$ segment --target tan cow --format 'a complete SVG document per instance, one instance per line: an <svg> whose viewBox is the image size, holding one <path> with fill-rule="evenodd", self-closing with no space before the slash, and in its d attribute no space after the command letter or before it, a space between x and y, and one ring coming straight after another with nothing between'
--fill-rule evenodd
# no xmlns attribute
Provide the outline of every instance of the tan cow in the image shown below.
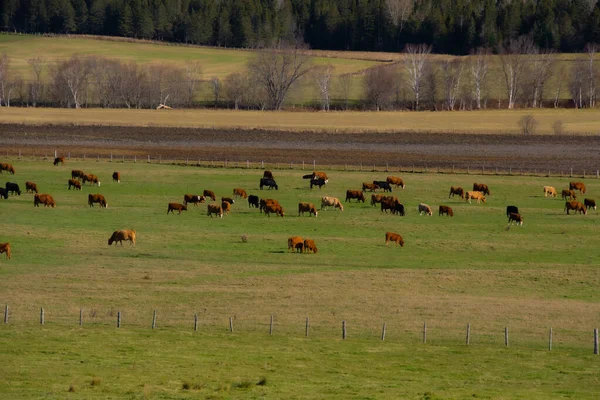
<svg viewBox="0 0 600 400"><path fill-rule="evenodd" d="M393 232L386 232L386 243L385 241L386 247L390 241L397 243L396 244L396 248L399 244L402 248L404 244L403 238L398 234Z"/></svg>
<svg viewBox="0 0 600 400"><path fill-rule="evenodd" d="M301 236L294 236L289 238L288 239L288 253L291 249L292 252L303 252L304 242Z"/></svg>
<svg viewBox="0 0 600 400"><path fill-rule="evenodd" d="M298 216L302 215L306 212L308 212L310 217L313 213L317 218L318 214L318 213L314 204L312 203L304 202L300 202L298 205Z"/></svg>
<svg viewBox="0 0 600 400"><path fill-rule="evenodd" d="M557 192L555 188L551 186L544 186L543 189L544 193L544 197L549 197L547 196L555 197L557 196Z"/></svg>
<svg viewBox="0 0 600 400"><path fill-rule="evenodd" d="M576 200L576 196L574 190L564 189L563 189L561 194L563 200Z"/></svg>
<svg viewBox="0 0 600 400"><path fill-rule="evenodd" d="M208 204L207 209L207 215L211 217L212 219L212 214L214 214L220 217L221 219L223 216L223 210L221 205L215 204Z"/></svg>
<svg viewBox="0 0 600 400"><path fill-rule="evenodd" d="M118 241L123 247L123 241L130 241L130 246L135 245L136 243L136 230L119 230L114 232L108 240L108 245L114 244L116 245Z"/></svg>
<svg viewBox="0 0 600 400"><path fill-rule="evenodd" d="M309 253L313 252L312 253L316 254L318 250L314 241L314 240L309 239L305 239L304 242L304 252Z"/></svg>
<svg viewBox="0 0 600 400"><path fill-rule="evenodd" d="M235 188L234 187L233 192L234 197L240 197L244 199L246 199L248 196L245 190L240 188Z"/></svg>
<svg viewBox="0 0 600 400"><path fill-rule="evenodd" d="M421 202L418 206L419 215L421 215L424 213L427 215L432 216L432 210L430 206L426 204L422 203Z"/></svg>
<svg viewBox="0 0 600 400"><path fill-rule="evenodd" d="M477 205L481 202L485 203L486 199L483 193L478 191L467 191L465 197L467 202L471 203L472 198L473 199L477 200Z"/></svg>
<svg viewBox="0 0 600 400"><path fill-rule="evenodd" d="M33 182L29 181L27 181L25 182L26 192L37 193L38 193L38 191L37 184Z"/></svg>
<svg viewBox="0 0 600 400"><path fill-rule="evenodd" d="M403 190L405 188L405 184L401 178L393 176L388 176L386 180L387 180L387 182L391 184L396 185L396 187L402 187Z"/></svg>
<svg viewBox="0 0 600 400"><path fill-rule="evenodd" d="M50 207L55 208L56 204L52 196L48 194L35 194L34 197L34 206L39 208L39 204L44 204L44 207Z"/></svg>
<svg viewBox="0 0 600 400"><path fill-rule="evenodd" d="M0 243L0 254L5 253L6 253L6 257L7 259L11 259L11 250L10 243Z"/></svg>
<svg viewBox="0 0 600 400"><path fill-rule="evenodd" d="M342 210L343 212L343 206L339 200L339 199L335 197L326 196L321 198L321 210L322 210L326 207L332 206L335 208L339 208L341 212Z"/></svg>

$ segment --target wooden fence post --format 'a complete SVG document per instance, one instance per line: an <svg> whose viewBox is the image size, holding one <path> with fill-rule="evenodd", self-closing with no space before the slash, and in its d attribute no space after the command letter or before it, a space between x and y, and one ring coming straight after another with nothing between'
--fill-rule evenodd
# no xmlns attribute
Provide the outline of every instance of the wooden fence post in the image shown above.
<svg viewBox="0 0 600 400"><path fill-rule="evenodd" d="M549 334L549 344L548 346L550 352L552 349L553 333L553 329L554 328L550 327Z"/></svg>
<svg viewBox="0 0 600 400"><path fill-rule="evenodd" d="M305 336L308 337L309 333L309 319L307 316L305 326Z"/></svg>
<svg viewBox="0 0 600 400"><path fill-rule="evenodd" d="M570 172L570 177L572 177L573 173L573 167L571 167Z"/></svg>
<svg viewBox="0 0 600 400"><path fill-rule="evenodd" d="M70 152L68 152L68 160L72 159L71 158Z"/></svg>
<svg viewBox="0 0 600 400"><path fill-rule="evenodd" d="M273 331L273 323L274 321L273 314L271 314L270 319L270 324L269 335L272 335Z"/></svg>
<svg viewBox="0 0 600 400"><path fill-rule="evenodd" d="M427 325L425 321L423 324L423 343L426 343L427 339Z"/></svg>
<svg viewBox="0 0 600 400"><path fill-rule="evenodd" d="M147 159L147 163L150 163L150 155L148 155Z"/></svg>
<svg viewBox="0 0 600 400"><path fill-rule="evenodd" d="M381 339L383 341L385 340L386 330L386 324L385 322L383 323Z"/></svg>
<svg viewBox="0 0 600 400"><path fill-rule="evenodd" d="M230 332L233 332L233 318L231 317L229 317L229 320Z"/></svg>
<svg viewBox="0 0 600 400"><path fill-rule="evenodd" d="M508 347L509 345L509 334L508 327L505 327L504 334L505 343L505 347Z"/></svg>
<svg viewBox="0 0 600 400"><path fill-rule="evenodd" d="M316 171L316 160L313 160L313 171Z"/></svg>
<svg viewBox="0 0 600 400"><path fill-rule="evenodd" d="M346 322L344 319L342 322L342 339L345 340L346 338L347 331L346 330Z"/></svg>
<svg viewBox="0 0 600 400"><path fill-rule="evenodd" d="M152 325L152 329L155 329L156 327L156 321L157 313L155 309L153 313Z"/></svg>
<svg viewBox="0 0 600 400"><path fill-rule="evenodd" d="M137 161L137 156L134 155L134 163L138 162Z"/></svg>
<svg viewBox="0 0 600 400"><path fill-rule="evenodd" d="M194 331L197 331L198 325L198 316L197 314L198 313L194 314Z"/></svg>
<svg viewBox="0 0 600 400"><path fill-rule="evenodd" d="M79 325L82 326L83 326L83 311L84 310L80 309L79 318Z"/></svg>
<svg viewBox="0 0 600 400"><path fill-rule="evenodd" d="M121 326L121 313L122 312L118 311L117 316L117 328L120 328Z"/></svg>
<svg viewBox="0 0 600 400"><path fill-rule="evenodd" d="M44 326L45 320L44 308L42 307L40 311L40 324Z"/></svg>
<svg viewBox="0 0 600 400"><path fill-rule="evenodd" d="M8 304L5 305L4 314L4 324L7 324L8 322L8 314L9 308Z"/></svg>
<svg viewBox="0 0 600 400"><path fill-rule="evenodd" d="M597 355L599 354L598 335L598 328L594 329L594 354Z"/></svg>
<svg viewBox="0 0 600 400"><path fill-rule="evenodd" d="M111 151L110 156L110 161L112 164L113 160L113 155Z"/></svg>
<svg viewBox="0 0 600 400"><path fill-rule="evenodd" d="M466 337L466 345L469 345L470 343L470 329L471 331L470 323L467 324Z"/></svg>

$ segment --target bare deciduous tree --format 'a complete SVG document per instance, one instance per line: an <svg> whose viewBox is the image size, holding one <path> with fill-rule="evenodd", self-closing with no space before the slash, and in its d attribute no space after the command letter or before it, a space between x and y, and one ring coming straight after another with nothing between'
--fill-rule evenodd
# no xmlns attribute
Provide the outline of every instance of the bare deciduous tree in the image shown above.
<svg viewBox="0 0 600 400"><path fill-rule="evenodd" d="M428 104L430 109L437 110L438 77L439 69L437 64L431 62L427 62L424 67L423 72L422 95L421 94L423 104Z"/></svg>
<svg viewBox="0 0 600 400"><path fill-rule="evenodd" d="M375 108L376 111L386 107L395 93L398 77L396 72L393 66L384 66L382 67L375 67L367 71L364 81L364 97L367 103Z"/></svg>
<svg viewBox="0 0 600 400"><path fill-rule="evenodd" d="M270 49L260 51L255 59L251 60L248 64L248 69L251 79L263 87L268 97L268 107L275 110L280 110L291 87L302 77L310 71L310 57L304 54L302 54L297 47L292 49L286 48L276 50Z"/></svg>
<svg viewBox="0 0 600 400"><path fill-rule="evenodd" d="M120 88L122 87L123 72L124 73L122 64L118 60L98 59L97 62L98 67L97 72L95 75L96 79L97 94L102 107L108 108L116 106L121 98Z"/></svg>
<svg viewBox="0 0 600 400"><path fill-rule="evenodd" d="M3 53L0 57L0 106L6 105L6 99L7 91L9 84L9 66L10 60L7 54Z"/></svg>
<svg viewBox="0 0 600 400"><path fill-rule="evenodd" d="M36 107L43 95L43 91L44 85L42 80L42 76L46 63L44 59L40 57L35 57L28 60L28 62L32 69L32 79L28 86L29 98L29 102L31 102L32 106Z"/></svg>
<svg viewBox="0 0 600 400"><path fill-rule="evenodd" d="M402 31L404 25L410 16L412 12L414 4L414 0L385 0L385 7L388 15L393 25L398 28L399 31Z"/></svg>
<svg viewBox="0 0 600 400"><path fill-rule="evenodd" d="M454 59L443 62L442 67L442 75L444 83L444 98L445 108L448 110L454 110L455 105L460 91L460 86L463 68L463 64L462 59L456 58Z"/></svg>
<svg viewBox="0 0 600 400"><path fill-rule="evenodd" d="M425 67L431 50L431 46L423 44L417 45L408 44L405 49L405 53L403 58L408 77L407 79L414 96L415 108L417 111L419 108L421 97L421 92L424 75Z"/></svg>
<svg viewBox="0 0 600 400"><path fill-rule="evenodd" d="M580 59L575 61L575 62L571 69L571 78L569 83L569 87L572 99L575 107L578 108L583 108L586 103L585 97L587 92L586 85L586 80L587 64L585 60Z"/></svg>
<svg viewBox="0 0 600 400"><path fill-rule="evenodd" d="M95 68L93 59L89 58L83 58L76 55L65 61L58 61L53 68L54 85L55 95L58 96L58 100L68 105L66 106L74 105L76 109L81 107L81 103L85 100L85 93L88 80Z"/></svg>
<svg viewBox="0 0 600 400"><path fill-rule="evenodd" d="M597 70L594 64L594 60L597 49L597 44L586 44L586 50L588 54L587 61L587 69L586 69L588 92L587 99L588 97L588 107L591 108L595 106L596 92L596 85L595 85L597 74Z"/></svg>
<svg viewBox="0 0 600 400"><path fill-rule="evenodd" d="M334 68L330 65L321 67L315 68L313 69L315 82L319 93L321 104L321 109L324 111L330 111L330 92L331 80L333 73Z"/></svg>
<svg viewBox="0 0 600 400"><path fill-rule="evenodd" d="M564 79L565 81L565 73L564 66L561 66L557 73L555 75L555 89L554 104L554 108L558 108L560 99L560 95L562 90L563 84Z"/></svg>
<svg viewBox="0 0 600 400"><path fill-rule="evenodd" d="M530 58L531 59L527 67L528 82L529 94L531 102L531 107L535 108L543 106L543 96L547 81L548 81L551 75L551 71L555 61L555 56L553 52L546 52L538 53L535 48Z"/></svg>
<svg viewBox="0 0 600 400"><path fill-rule="evenodd" d="M198 62L190 62L186 64L186 79L187 95L186 104L189 108L192 105L193 99L196 93L196 87L199 80L202 74L202 68Z"/></svg>
<svg viewBox="0 0 600 400"><path fill-rule="evenodd" d="M349 73L339 76L338 80L338 84L340 92L344 101L344 105L346 110L350 109L349 108L349 100L353 85L353 78L352 74Z"/></svg>
<svg viewBox="0 0 600 400"><path fill-rule="evenodd" d="M527 63L528 55L532 54L535 47L530 37L522 36L516 39L511 39L509 45L502 49L500 55L501 65L505 80L508 102L508 109L514 108L517 98L518 93L523 76L524 69Z"/></svg>
<svg viewBox="0 0 600 400"><path fill-rule="evenodd" d="M537 120L531 115L524 115L518 122L518 124L521 130L524 135L530 135L535 133L535 130L538 124Z"/></svg>
<svg viewBox="0 0 600 400"><path fill-rule="evenodd" d="M490 58L488 49L480 48L470 55L470 70L472 79L473 91L473 96L475 100L477 109L482 109L482 96L485 90L487 82L487 77L489 65L489 60Z"/></svg>
<svg viewBox="0 0 600 400"><path fill-rule="evenodd" d="M238 110L244 99L244 97L247 93L248 89L247 79L240 73L234 73L227 76L224 82L224 87L225 95L229 101L234 104L234 109Z"/></svg>
<svg viewBox="0 0 600 400"><path fill-rule="evenodd" d="M145 71L138 67L134 61L121 65L122 73L121 85L119 87L119 95L124 102L127 108L141 108L144 89L146 85L147 75Z"/></svg>
<svg viewBox="0 0 600 400"><path fill-rule="evenodd" d="M217 107L219 103L221 94L221 81L216 77L212 77L210 80L211 90L213 95L214 101L214 106Z"/></svg>

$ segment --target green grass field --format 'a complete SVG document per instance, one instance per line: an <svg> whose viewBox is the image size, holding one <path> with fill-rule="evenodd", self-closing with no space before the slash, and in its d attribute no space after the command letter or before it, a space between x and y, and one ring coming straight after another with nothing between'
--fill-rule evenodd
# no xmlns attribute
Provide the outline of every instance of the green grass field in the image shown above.
<svg viewBox="0 0 600 400"><path fill-rule="evenodd" d="M598 289L597 212L565 216L561 199L543 198L542 185L566 187L569 179L500 176L405 174L406 190L393 191L408 209L405 217L386 215L366 204L346 203L344 211L323 210L318 217L297 217L297 202L310 201L319 205L322 194L344 198L346 189L357 189L363 181L385 178L386 174L329 171L330 183L321 190L310 190L300 171L274 170L280 191L258 191L259 170L208 169L168 165L72 161L56 168L46 161L0 160L12 162L18 174L2 178L21 184L30 179L58 202L55 209L34 208L31 193L0 200L0 211L3 221L0 242L11 242L13 259L0 258L0 304L10 305L9 325L0 325L0 345L3 350L0 392L11 398L398 398L425 399L458 398L595 398L600 389L598 359L592 353L592 329L598 327ZM287 213L284 218L266 217L242 201L234 203L231 214L221 219L207 217L205 204L178 215L166 215L167 202L183 201L183 194L212 189L219 196L230 196L234 187L244 187L249 193L279 199ZM474 181L486 182L492 190L488 203L478 205L447 198L449 185L471 186ZM71 168L99 175L103 185L78 192L66 190ZM138 232L138 246L109 247L106 242L112 231L131 227ZM318 255L287 253L287 237L296 235L316 240ZM452 205L456 217L418 216L417 203ZM506 230L505 206L518 205L526 223ZM386 230L401 233L406 243L402 249L383 244ZM105 194L109 208L87 207L88 193ZM600 182L587 179L588 197L597 198ZM471 323L471 346L464 346L466 323ZM547 351L548 329L554 328L553 352ZM504 348L503 327L510 327L510 348ZM348 322L348 340L341 340L341 320ZM428 344L421 343L423 321L428 322ZM113 170L122 172L121 184L110 182ZM123 312L123 328L115 328L117 311ZM275 318L274 336L268 336L270 314ZM150 330L153 309L157 311L157 330ZM40 306L45 308L46 325L39 326ZM310 336L304 338L305 318L310 317ZM387 322L386 341L379 339L382 323ZM199 332L192 331L194 313L199 317ZM84 327L78 326L80 308L83 312ZM233 317L234 333L229 333L229 317ZM255 384L265 377L266 385Z"/></svg>

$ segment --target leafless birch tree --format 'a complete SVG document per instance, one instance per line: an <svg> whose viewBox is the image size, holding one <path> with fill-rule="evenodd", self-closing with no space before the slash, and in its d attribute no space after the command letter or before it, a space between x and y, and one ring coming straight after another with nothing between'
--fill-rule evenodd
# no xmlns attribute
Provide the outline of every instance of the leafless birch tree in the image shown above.
<svg viewBox="0 0 600 400"><path fill-rule="evenodd" d="M385 8L390 19L393 25L398 28L398 32L402 31L404 25L410 16L412 12L414 4L414 0L385 0Z"/></svg>
<svg viewBox="0 0 600 400"><path fill-rule="evenodd" d="M89 58L83 58L76 55L65 61L59 61L55 64L53 72L55 93L58 97L58 100L63 102L68 106L72 105L76 108L80 108L82 103L85 99L86 86L91 75L94 70L93 60ZM68 95L68 99L64 98Z"/></svg>
<svg viewBox="0 0 600 400"><path fill-rule="evenodd" d="M3 53L0 57L0 106L6 105L6 101L7 91L9 84L9 68L10 60L7 54Z"/></svg>
<svg viewBox="0 0 600 400"><path fill-rule="evenodd" d="M477 109L482 109L482 96L485 90L490 58L488 49L480 48L470 55L470 66L469 66L472 79L473 93L473 97L475 100Z"/></svg>
<svg viewBox="0 0 600 400"><path fill-rule="evenodd" d="M515 105L522 81L524 69L527 64L528 55L532 54L535 47L531 39L524 36L515 39L511 39L508 45L500 53L501 66L505 80L508 102L508 109L513 109Z"/></svg>
<svg viewBox="0 0 600 400"><path fill-rule="evenodd" d="M398 78L396 73L392 66L384 66L382 67L375 67L367 71L364 81L364 97L367 103L375 108L376 112L385 107L389 104L391 98L395 94Z"/></svg>
<svg viewBox="0 0 600 400"><path fill-rule="evenodd" d="M315 68L313 69L315 82L319 93L321 105L321 109L324 111L330 111L330 94L331 80L333 73L334 68L330 65L321 67Z"/></svg>
<svg viewBox="0 0 600 400"><path fill-rule="evenodd" d="M551 75L552 68L555 61L555 56L553 52L545 52L539 53L535 51L530 57L530 61L527 67L529 94L531 102L531 107L535 108L543 106L543 96L546 85Z"/></svg>
<svg viewBox="0 0 600 400"><path fill-rule="evenodd" d="M459 57L452 60L448 60L442 63L442 75L444 83L444 98L445 108L448 110L454 110L457 99L460 92L460 87L463 68L463 62Z"/></svg>
<svg viewBox="0 0 600 400"><path fill-rule="evenodd" d="M595 84L598 72L594 64L594 60L597 49L597 44L586 44L586 50L588 54L587 61L587 66L586 73L587 77L588 95L587 94L588 106L589 108L593 108L595 106L596 92L596 86Z"/></svg>
<svg viewBox="0 0 600 400"><path fill-rule="evenodd" d="M431 46L423 44L417 45L410 44L406 46L403 60L404 60L405 67L407 74L407 79L414 96L415 110L419 110L425 66L428 61L428 56L431 51Z"/></svg>
<svg viewBox="0 0 600 400"><path fill-rule="evenodd" d="M28 64L32 67L32 79L28 85L28 89L29 101L33 107L36 107L43 95L44 84L42 80L42 76L46 63L44 59L40 57L35 57L28 60Z"/></svg>
<svg viewBox="0 0 600 400"><path fill-rule="evenodd" d="M214 101L214 106L217 107L219 103L221 95L221 89L222 87L221 82L218 77L212 77L210 80L211 91L213 95Z"/></svg>
<svg viewBox="0 0 600 400"><path fill-rule="evenodd" d="M571 69L570 73L569 90L570 88L571 97L576 108L583 108L587 102L585 98L587 91L586 79L587 65L586 60L580 59L575 61L575 62Z"/></svg>
<svg viewBox="0 0 600 400"><path fill-rule="evenodd" d="M124 102L127 108L141 108L144 89L146 86L147 76L146 72L139 67L134 61L121 65L122 73L121 85L119 87L119 95Z"/></svg>
<svg viewBox="0 0 600 400"><path fill-rule="evenodd" d="M186 64L186 71L185 71L187 95L186 102L187 107L192 107L193 99L196 93L196 87L199 80L202 74L202 68L198 62L190 62Z"/></svg>
<svg viewBox="0 0 600 400"><path fill-rule="evenodd" d="M234 109L238 110L243 101L244 97L247 93L248 89L247 79L240 73L234 73L229 75L225 78L224 85L224 89L225 95L229 101L234 104Z"/></svg>
<svg viewBox="0 0 600 400"><path fill-rule="evenodd" d="M338 86L342 97L344 101L345 110L349 110L349 101L353 85L354 80L352 74L349 73L338 76Z"/></svg>

